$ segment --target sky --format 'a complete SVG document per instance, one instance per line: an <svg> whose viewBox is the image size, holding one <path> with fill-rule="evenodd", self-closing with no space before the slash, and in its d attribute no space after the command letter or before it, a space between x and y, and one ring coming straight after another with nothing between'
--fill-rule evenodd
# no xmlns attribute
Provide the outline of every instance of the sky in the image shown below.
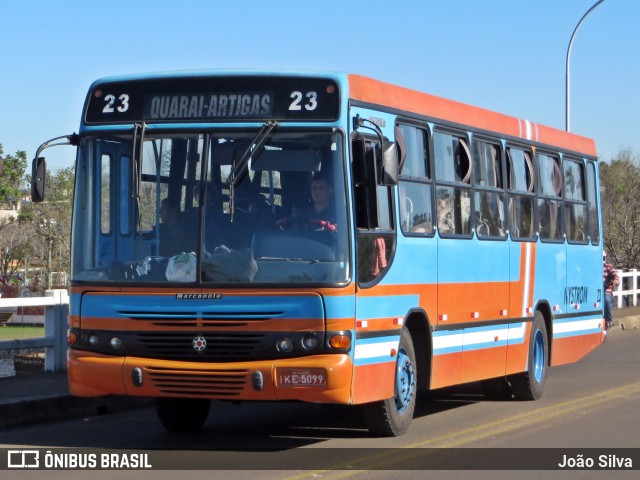
<svg viewBox="0 0 640 480"><path fill-rule="evenodd" d="M573 29L596 0L269 0L111 0L103 3L84 0L0 0L0 139L5 155L24 149L30 161L39 145L48 139L78 131L85 95L94 80L107 76L135 73L201 69L246 69L326 71L356 73L558 128L565 129L565 71L567 50ZM640 27L640 0L605 0L585 18L575 38L570 59L571 131L594 139L601 159L608 161L626 148L640 155ZM46 150L49 169L72 167L76 150L69 146Z"/></svg>

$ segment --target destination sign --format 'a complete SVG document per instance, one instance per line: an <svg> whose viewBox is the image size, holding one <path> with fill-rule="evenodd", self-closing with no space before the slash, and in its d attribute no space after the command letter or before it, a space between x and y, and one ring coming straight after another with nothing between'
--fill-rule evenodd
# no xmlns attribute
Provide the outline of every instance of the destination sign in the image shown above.
<svg viewBox="0 0 640 480"><path fill-rule="evenodd" d="M335 121L339 114L339 95L337 83L330 79L299 77L251 76L225 77L191 77L164 79L150 79L103 83L96 85L89 93L86 103L85 120L86 124L113 124L143 121L150 123L163 122L203 122L267 120L273 119L283 121L292 120Z"/></svg>
<svg viewBox="0 0 640 480"><path fill-rule="evenodd" d="M199 119L256 118L271 118L273 114L274 93L226 93L220 94L147 95L145 99L145 105L142 118L146 120Z"/></svg>

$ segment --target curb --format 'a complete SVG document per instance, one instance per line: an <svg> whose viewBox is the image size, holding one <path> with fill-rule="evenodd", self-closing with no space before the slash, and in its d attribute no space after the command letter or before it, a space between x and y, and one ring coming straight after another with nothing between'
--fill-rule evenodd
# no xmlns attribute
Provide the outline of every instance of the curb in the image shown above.
<svg viewBox="0 0 640 480"><path fill-rule="evenodd" d="M114 396L95 398L81 398L68 394L60 396L35 399L26 399L21 401L0 405L0 429L50 421L107 414L130 409L147 407L153 403L152 398L140 397Z"/></svg>
<svg viewBox="0 0 640 480"><path fill-rule="evenodd" d="M640 329L640 315L636 316L632 316L624 317L619 319L613 318L613 326L614 328L618 327L624 330L627 329Z"/></svg>

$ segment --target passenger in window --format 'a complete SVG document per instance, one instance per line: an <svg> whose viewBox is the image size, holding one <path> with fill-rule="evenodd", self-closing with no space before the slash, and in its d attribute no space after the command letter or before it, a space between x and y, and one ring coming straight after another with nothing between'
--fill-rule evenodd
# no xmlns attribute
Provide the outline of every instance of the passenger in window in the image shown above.
<svg viewBox="0 0 640 480"><path fill-rule="evenodd" d="M476 195L476 202L480 203L475 207L480 209L478 210L476 218L476 224L477 234L480 236L503 236L502 225L500 219L499 209L501 204L497 196L486 192L483 192Z"/></svg>
<svg viewBox="0 0 640 480"><path fill-rule="evenodd" d="M452 206L447 200L443 198L439 198L437 202L438 229L441 234L450 234L455 233L455 226L453 218L453 210Z"/></svg>
<svg viewBox="0 0 640 480"><path fill-rule="evenodd" d="M194 237L189 232L185 230L180 213L180 208L178 202L170 198L166 198L161 201L159 214L160 220L160 224L157 228L160 240L159 254L162 256L172 256L184 252L191 252L195 250L195 246L192 241ZM153 229L149 236L154 239L156 234L156 229Z"/></svg>
<svg viewBox="0 0 640 480"><path fill-rule="evenodd" d="M281 220L276 224L279 226L290 224L295 225L296 228L300 227L305 230L325 230L333 232L337 230L336 214L334 204L334 190L329 178L321 173L317 171L312 180L310 188L311 204L301 208L295 208L290 218Z"/></svg>

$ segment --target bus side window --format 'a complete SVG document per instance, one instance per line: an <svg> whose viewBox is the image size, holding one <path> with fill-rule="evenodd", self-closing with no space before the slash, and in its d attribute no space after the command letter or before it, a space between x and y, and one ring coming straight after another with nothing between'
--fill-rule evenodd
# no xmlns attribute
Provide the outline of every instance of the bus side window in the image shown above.
<svg viewBox="0 0 640 480"><path fill-rule="evenodd" d="M474 140L473 159L473 170L474 186L476 190L474 200L476 234L480 237L506 237L505 200L503 188L502 149L498 143L479 140Z"/></svg>
<svg viewBox="0 0 640 480"><path fill-rule="evenodd" d="M470 188L472 169L471 156L467 139L460 135L436 131L433 136L437 186L436 189L438 230L441 235L453 235L468 236L472 235L471 214L471 199Z"/></svg>
<svg viewBox="0 0 640 480"><path fill-rule="evenodd" d="M400 124L398 127L403 138L406 150L405 161L401 166L399 186L400 202L400 223L403 233L415 235L429 235L433 233L434 229L432 206L432 187L430 178L429 157L428 152L427 133L424 129L408 125Z"/></svg>
<svg viewBox="0 0 640 480"><path fill-rule="evenodd" d="M555 155L551 155L538 152L538 165L540 185L539 189L538 210L539 215L538 226L540 236L542 240L557 241L563 241L562 210L562 189L563 181L559 158Z"/></svg>
<svg viewBox="0 0 640 480"><path fill-rule="evenodd" d="M530 152L516 147L508 147L507 152L507 161L510 197L509 200L509 230L512 238L519 240L529 240L535 238L535 178L533 170L532 156Z"/></svg>
<svg viewBox="0 0 640 480"><path fill-rule="evenodd" d="M565 205L566 223L567 237L570 242L582 243L586 243L588 239L587 222L587 199L585 189L585 179L584 164L579 160L570 160L565 158L564 163Z"/></svg>
<svg viewBox="0 0 640 480"><path fill-rule="evenodd" d="M598 213L597 204L597 191L596 170L596 166L595 162L589 161L587 164L587 186L589 215L589 234L594 245L599 243L600 238Z"/></svg>

